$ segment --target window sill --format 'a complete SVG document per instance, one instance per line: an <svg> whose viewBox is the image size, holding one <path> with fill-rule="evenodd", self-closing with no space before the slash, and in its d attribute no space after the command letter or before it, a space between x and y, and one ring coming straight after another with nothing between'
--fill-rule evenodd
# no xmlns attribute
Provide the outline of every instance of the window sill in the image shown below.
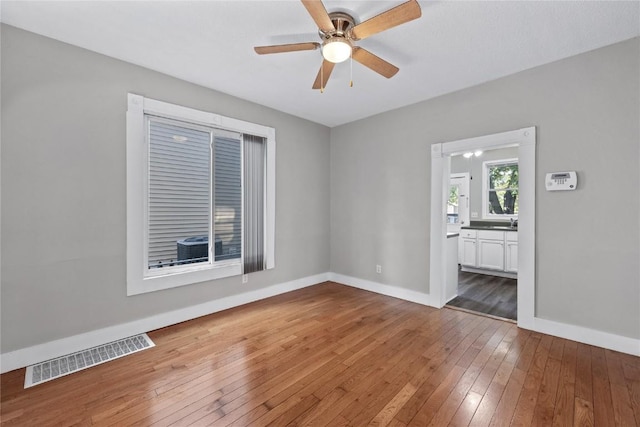
<svg viewBox="0 0 640 427"><path fill-rule="evenodd" d="M171 272L166 274L143 277L143 273L139 275L140 279L127 281L127 295L130 296L193 284L212 280L241 275L242 271L241 263L238 261L231 263L226 263L223 265L209 265L188 271L179 271Z"/></svg>

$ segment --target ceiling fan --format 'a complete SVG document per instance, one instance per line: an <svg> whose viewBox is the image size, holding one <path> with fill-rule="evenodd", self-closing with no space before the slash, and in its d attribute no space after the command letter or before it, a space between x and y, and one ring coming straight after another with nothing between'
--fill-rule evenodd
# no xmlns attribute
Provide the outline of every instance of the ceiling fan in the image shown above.
<svg viewBox="0 0 640 427"><path fill-rule="evenodd" d="M323 61L312 88L323 90L336 64L351 58L387 78L394 76L400 69L354 43L357 41L421 17L421 8L416 0L410 0L361 23L357 24L352 16L343 12L336 12L328 13L321 0L301 0L318 27L321 43L315 42L298 43L255 47L254 50L260 55L286 52L322 49Z"/></svg>

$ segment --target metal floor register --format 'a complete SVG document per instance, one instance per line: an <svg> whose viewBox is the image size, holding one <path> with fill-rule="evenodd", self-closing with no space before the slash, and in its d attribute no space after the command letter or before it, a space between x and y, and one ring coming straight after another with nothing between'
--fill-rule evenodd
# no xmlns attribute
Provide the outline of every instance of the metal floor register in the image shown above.
<svg viewBox="0 0 640 427"><path fill-rule="evenodd" d="M31 387L84 369L137 352L156 346L153 341L144 333L74 353L33 365L27 367L25 377L24 388Z"/></svg>

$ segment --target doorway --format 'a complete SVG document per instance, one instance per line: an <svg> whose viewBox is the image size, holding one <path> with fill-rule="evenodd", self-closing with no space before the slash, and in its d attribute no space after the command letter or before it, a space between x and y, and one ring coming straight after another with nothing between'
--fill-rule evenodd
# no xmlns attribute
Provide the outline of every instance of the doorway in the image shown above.
<svg viewBox="0 0 640 427"><path fill-rule="evenodd" d="M457 232L458 254L457 265L459 269L456 289L447 295L447 306L515 321L517 317L517 263L512 261L517 259L518 230L513 224L517 220L519 212L518 173L518 147L479 150L451 156L450 167L449 198L447 204L448 233ZM453 224L451 211L460 211L460 224ZM460 192L461 197L457 194L459 188L466 188Z"/></svg>
<svg viewBox="0 0 640 427"><path fill-rule="evenodd" d="M459 232L461 227L469 224L469 205L470 173L455 173L450 175L449 186L449 194L447 202L447 232L452 233Z"/></svg>
<svg viewBox="0 0 640 427"><path fill-rule="evenodd" d="M517 321L517 279L490 275L471 272L459 271L458 276L458 287L457 296L453 299L447 302L446 306L448 307L513 321Z"/></svg>
<svg viewBox="0 0 640 427"><path fill-rule="evenodd" d="M508 147L518 147L520 183L519 187L520 195L519 205L520 209L518 232L517 312L518 326L532 330L535 313L535 138L535 126L496 134L431 145L431 209L430 268L430 305L440 308L446 304L446 273L449 260L446 256L447 224L446 204L449 196L449 179L451 168L451 156L471 151Z"/></svg>

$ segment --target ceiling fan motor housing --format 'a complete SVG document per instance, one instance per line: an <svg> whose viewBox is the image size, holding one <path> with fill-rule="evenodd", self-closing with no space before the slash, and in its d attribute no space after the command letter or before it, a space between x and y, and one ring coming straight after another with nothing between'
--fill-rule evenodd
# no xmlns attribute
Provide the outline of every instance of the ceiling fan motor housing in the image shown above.
<svg viewBox="0 0 640 427"><path fill-rule="evenodd" d="M334 37L340 37L351 41L356 39L352 37L351 30L355 25L355 19L350 15L343 12L331 12L329 16L333 24L335 29L326 32L320 29L318 31L320 38L324 41Z"/></svg>
<svg viewBox="0 0 640 427"><path fill-rule="evenodd" d="M354 19L348 14L341 12L333 12L328 15L334 28L327 30L319 29L319 33L320 37L323 41L322 46L322 54L325 60L334 63L340 63L347 59L351 56L353 47L351 29L354 25Z"/></svg>

